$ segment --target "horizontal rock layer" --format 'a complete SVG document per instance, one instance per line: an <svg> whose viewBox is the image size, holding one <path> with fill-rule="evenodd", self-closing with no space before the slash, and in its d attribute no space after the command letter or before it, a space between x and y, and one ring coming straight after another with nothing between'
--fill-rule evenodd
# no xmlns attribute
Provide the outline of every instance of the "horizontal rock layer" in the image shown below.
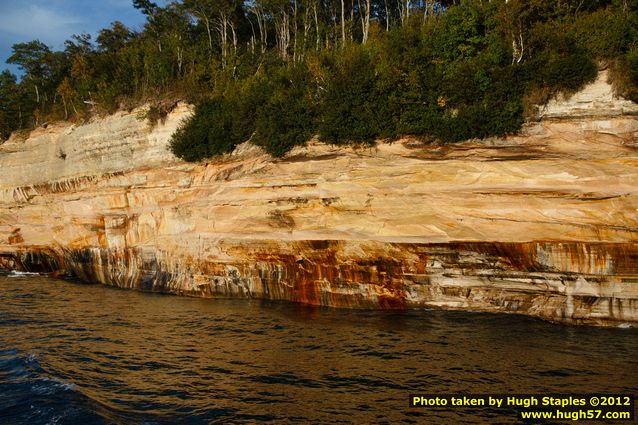
<svg viewBox="0 0 638 425"><path fill-rule="evenodd" d="M447 146L425 145L410 139L363 149L332 147L316 143L295 150L285 158L277 161L246 143L232 154L208 163L188 164L175 159L167 149L169 137L190 109L180 105L163 124L151 129L137 111L119 114L79 126L59 124L35 131L27 140L12 139L0 146L0 268L73 274L82 279L122 287L198 296L236 296L288 300L341 307L386 308L440 307L523 313L561 322L604 324L638 323L638 120L626 110L632 106L622 101L622 111L605 115L545 120L526 128L519 136Z"/></svg>

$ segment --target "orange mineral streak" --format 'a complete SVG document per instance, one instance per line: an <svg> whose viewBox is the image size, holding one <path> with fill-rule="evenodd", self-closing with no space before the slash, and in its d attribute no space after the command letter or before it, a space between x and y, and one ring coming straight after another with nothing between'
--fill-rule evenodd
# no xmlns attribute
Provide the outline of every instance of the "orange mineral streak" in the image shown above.
<svg viewBox="0 0 638 425"><path fill-rule="evenodd" d="M35 248L0 257L0 264L21 270L59 274L65 272L87 281L96 281L110 285L148 291L205 297L241 297L291 301L315 305L354 308L402 309L420 307L467 308L475 310L525 313L560 322L606 324L634 321L633 313L638 306L635 296L638 279L638 262L629 260L638 258L638 244L532 242L528 243L459 243L419 244L401 243L364 245L374 251L374 259L353 256L347 252L360 252L361 242L322 241L322 249L313 248L315 241L299 241L284 243L280 241L228 241L222 243L233 247L233 260L157 257L156 252L136 249L114 250L95 248L60 252L47 248ZM280 252L272 252L272 244L278 245Z"/></svg>

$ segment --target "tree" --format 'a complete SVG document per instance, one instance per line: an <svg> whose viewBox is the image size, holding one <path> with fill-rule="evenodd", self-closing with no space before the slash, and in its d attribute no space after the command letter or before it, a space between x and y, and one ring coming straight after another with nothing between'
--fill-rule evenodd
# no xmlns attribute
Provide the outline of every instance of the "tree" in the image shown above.
<svg viewBox="0 0 638 425"><path fill-rule="evenodd" d="M68 104L72 107L77 116L77 111L74 106L73 99L75 92L71 86L68 77L64 77L64 78L60 84L57 88L56 92L61 98L63 103L64 113L64 118L66 121L69 117L68 110Z"/></svg>
<svg viewBox="0 0 638 425"><path fill-rule="evenodd" d="M212 57L213 52L213 38L212 36L213 28L214 4L210 1L194 0L184 0L184 6L190 14L191 14L200 22L204 24L206 30L209 52Z"/></svg>
<svg viewBox="0 0 638 425"><path fill-rule="evenodd" d="M25 43L18 43L13 45L13 53L6 62L16 64L25 72L20 85L25 88L33 89L30 96L34 97L33 102L40 110L40 116L49 113L55 101L55 91L62 78L68 73L69 63L67 55L63 52L53 52L44 44L37 40ZM31 103L27 98L20 103L27 104ZM36 118L36 125L40 119Z"/></svg>
<svg viewBox="0 0 638 425"><path fill-rule="evenodd" d="M34 40L26 43L17 43L12 46L13 54L7 59L7 63L17 65L27 74L37 78L42 78L44 75L44 69L47 55L52 54L48 46L38 40Z"/></svg>
<svg viewBox="0 0 638 425"><path fill-rule="evenodd" d="M22 120L20 106L20 98L19 87L16 81L16 77L7 70L4 70L0 75L0 142L9 137L12 131L22 127Z"/></svg>
<svg viewBox="0 0 638 425"><path fill-rule="evenodd" d="M71 36L71 39L65 41L65 53L71 57L75 57L86 56L93 52L93 46L91 40L91 34L84 33L79 35L75 34Z"/></svg>
<svg viewBox="0 0 638 425"><path fill-rule="evenodd" d="M141 10L144 15L150 16L154 15L158 8L157 4L148 0L133 0L133 5L136 9Z"/></svg>
<svg viewBox="0 0 638 425"><path fill-rule="evenodd" d="M226 67L229 53L229 37L232 36L232 42L234 51L236 54L237 42L237 38L236 23L232 20L232 15L241 3L237 0L184 0L184 6L196 19L204 24L207 33L209 50L212 56L213 48L213 42L212 35L213 31L217 32L219 39L219 44L221 52L221 60L222 68Z"/></svg>
<svg viewBox="0 0 638 425"><path fill-rule="evenodd" d="M40 103L40 92L45 75L46 57L51 54L50 49L43 43L38 40L34 40L26 43L17 43L12 46L13 54L7 59L7 63L17 65L22 69L25 74L25 80L28 79L32 81L37 103Z"/></svg>
<svg viewBox="0 0 638 425"><path fill-rule="evenodd" d="M98 50L104 52L115 52L121 49L132 39L134 34L122 23L119 21L114 21L111 25L111 27L100 30L96 40L98 44Z"/></svg>

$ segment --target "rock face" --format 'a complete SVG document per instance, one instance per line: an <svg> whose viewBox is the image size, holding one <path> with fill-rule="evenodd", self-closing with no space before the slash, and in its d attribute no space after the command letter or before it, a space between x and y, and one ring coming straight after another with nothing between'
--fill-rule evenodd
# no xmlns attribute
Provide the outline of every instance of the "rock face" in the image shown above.
<svg viewBox="0 0 638 425"><path fill-rule="evenodd" d="M528 314L559 322L611 325L638 324L638 124L636 105L613 99L603 76L571 100L550 104L548 118L527 128L518 136L446 146L423 145L411 139L364 149L338 148L312 142L277 161L245 143L231 155L207 163L190 164L179 161L166 149L171 134L190 110L182 104L154 129L138 118L139 112L121 113L80 126L58 124L34 131L26 141L12 139L0 146L0 268L61 273L114 286L195 296L253 297L341 307L400 309L418 307L439 307ZM604 114L579 114L570 109L570 101L578 110L606 101Z"/></svg>

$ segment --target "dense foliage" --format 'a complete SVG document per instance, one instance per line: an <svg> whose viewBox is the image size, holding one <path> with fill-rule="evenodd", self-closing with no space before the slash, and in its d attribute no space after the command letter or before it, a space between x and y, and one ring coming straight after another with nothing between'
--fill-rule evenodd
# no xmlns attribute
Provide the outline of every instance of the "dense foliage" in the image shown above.
<svg viewBox="0 0 638 425"><path fill-rule="evenodd" d="M149 103L159 105L162 101L182 99L196 103L195 113L173 137L171 145L175 154L191 162L230 151L238 144L249 139L277 157L316 135L328 143L358 143L409 135L447 142L507 133L517 130L536 103L542 103L558 91L572 92L595 77L599 65L609 66L618 92L638 101L638 0L508 0L360 0L347 2L343 0L196 0L170 1L164 8L148 0L133 0L133 5L148 17L143 32L133 32L117 21L100 32L95 42L86 34L72 36L58 53L38 41L15 44L8 62L19 65L24 73L20 82L6 70L0 74L0 138L4 139L15 129L32 127L54 119L82 120L93 114ZM153 105L150 116L160 111Z"/></svg>

